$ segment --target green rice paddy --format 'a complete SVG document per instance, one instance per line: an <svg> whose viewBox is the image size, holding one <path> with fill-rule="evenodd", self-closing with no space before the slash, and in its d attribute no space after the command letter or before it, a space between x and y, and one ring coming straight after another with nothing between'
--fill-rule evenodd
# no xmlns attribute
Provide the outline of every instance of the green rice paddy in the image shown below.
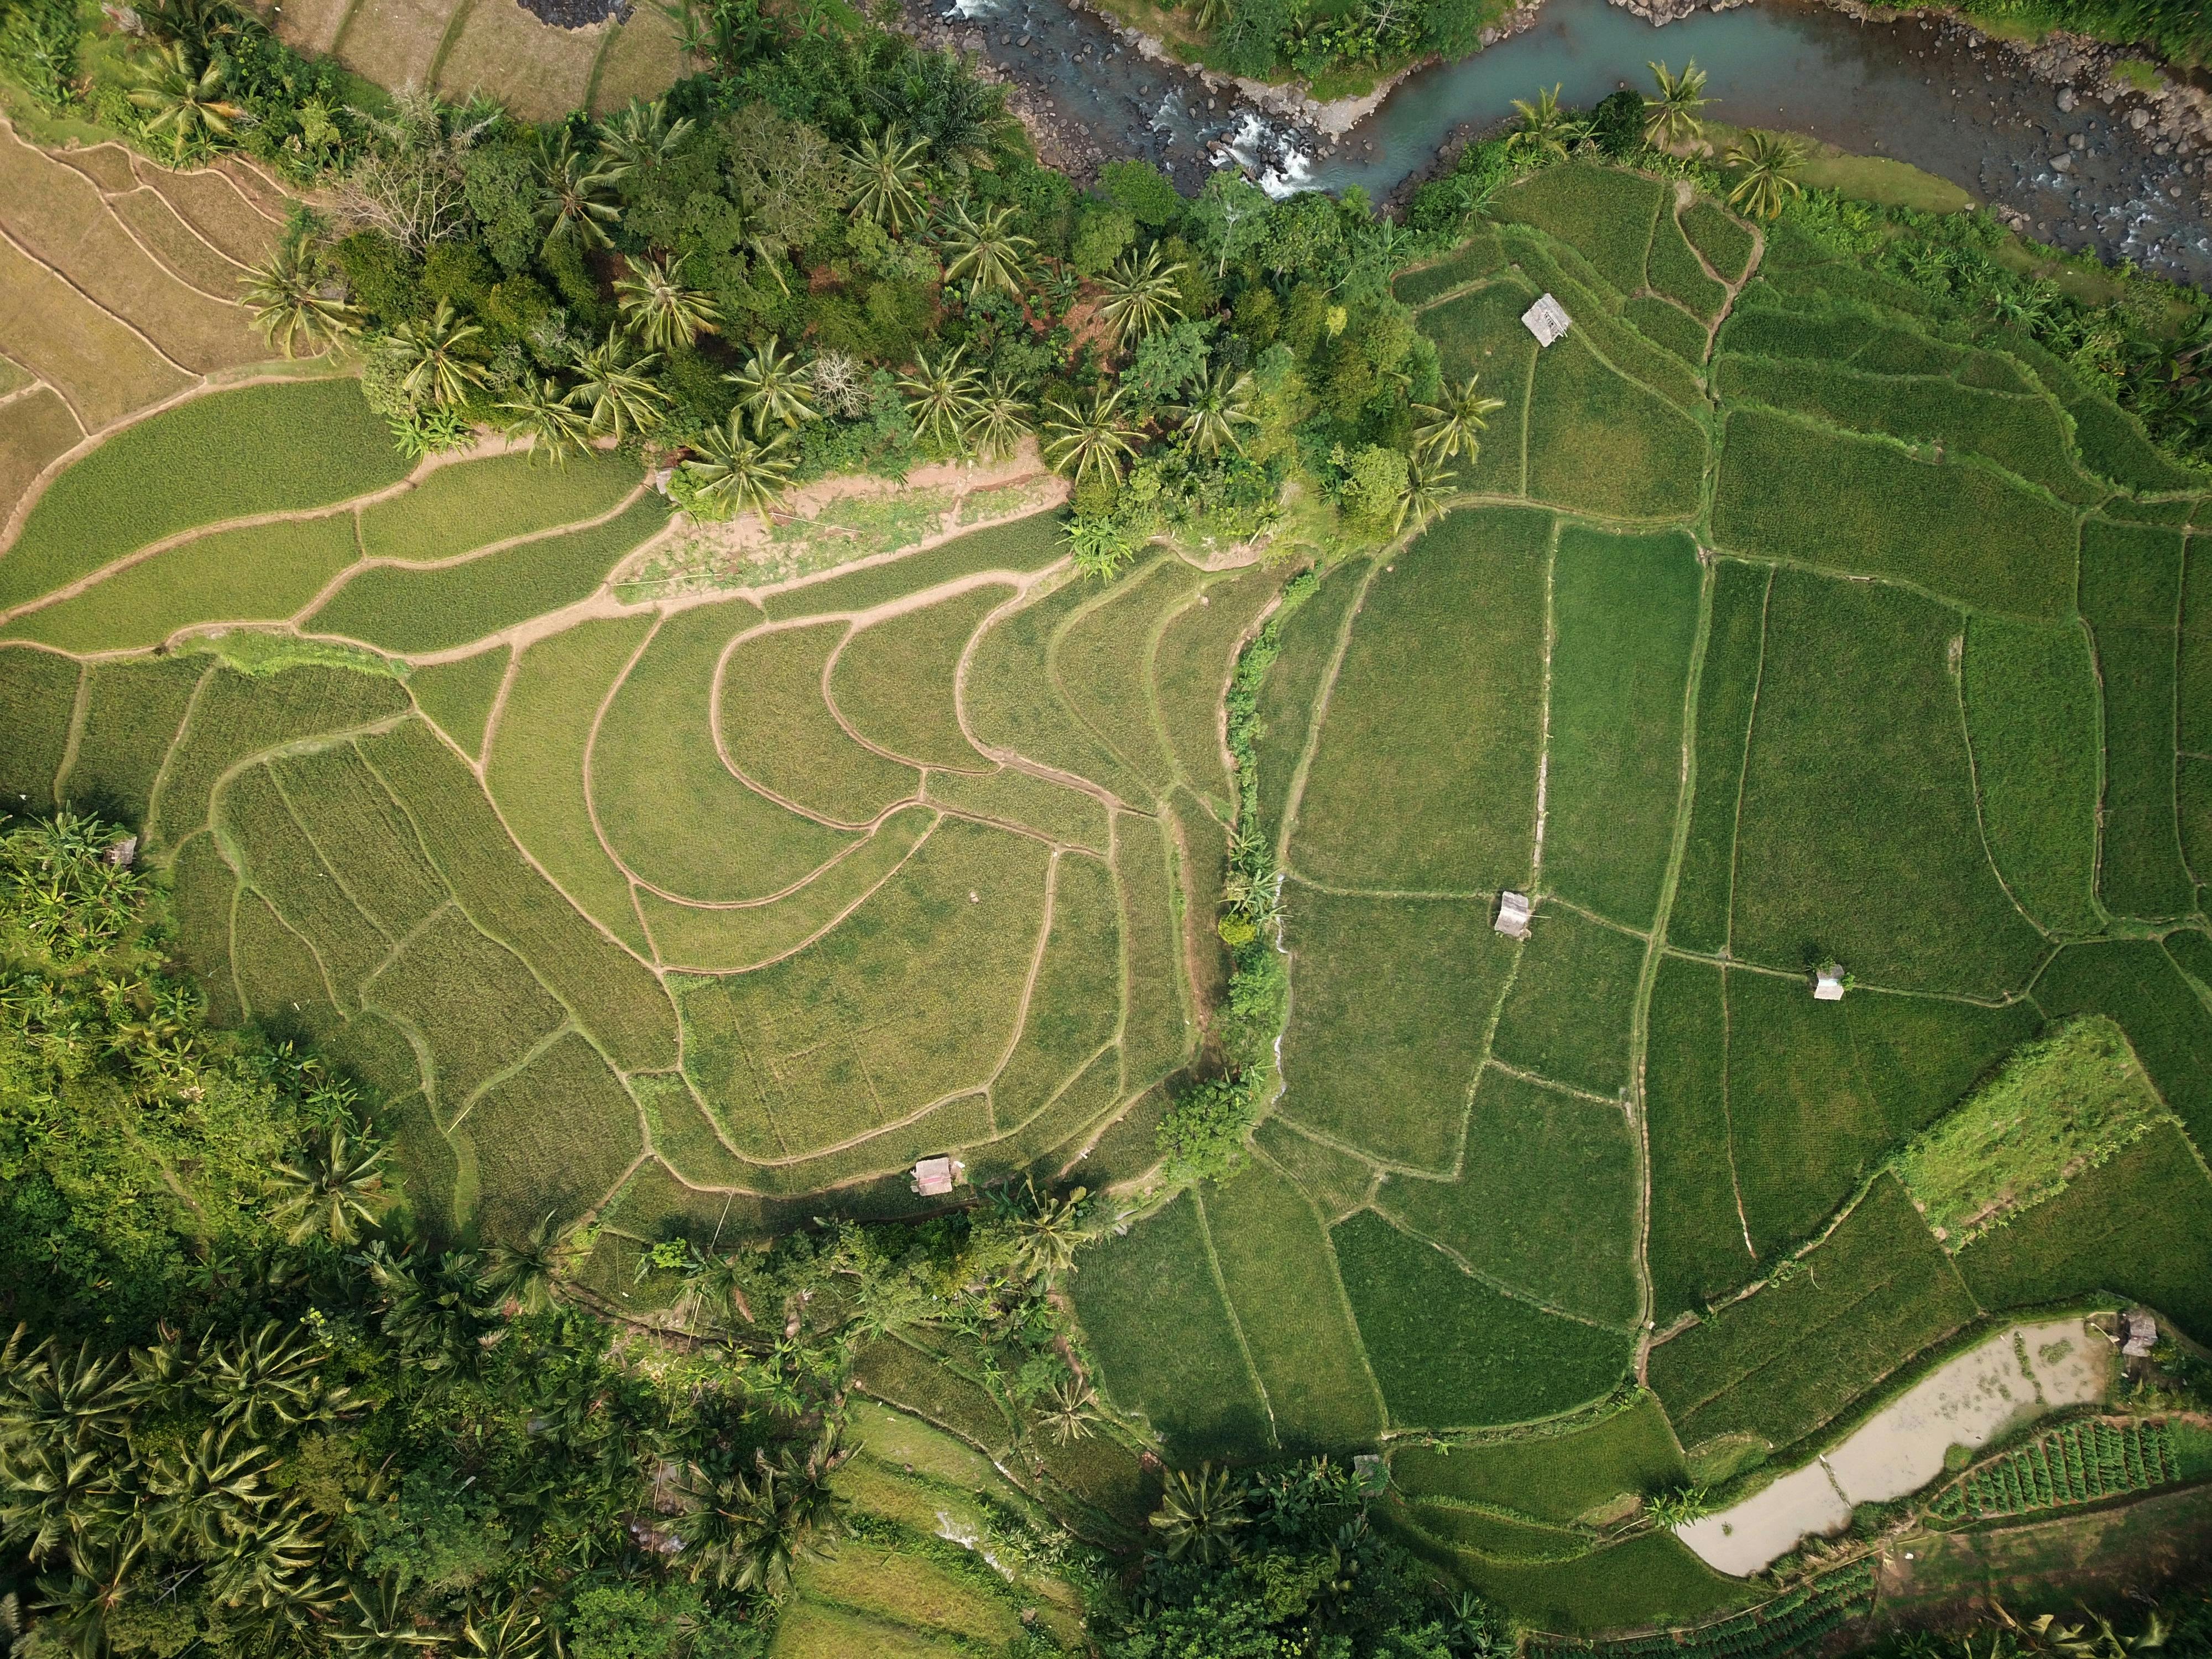
<svg viewBox="0 0 2212 1659"><path fill-rule="evenodd" d="M2203 480L2171 467L2061 363L1893 284L1648 179L1577 162L1508 191L1499 228L1396 282L1445 368L1503 399L1440 522L1322 566L1288 614L1252 708L1253 780L1231 769L1224 701L1237 656L1308 556L1209 568L1156 548L1112 584L1074 577L1052 514L777 588L644 598L611 579L667 513L613 457L550 475L506 457L409 470L324 382L220 393L129 428L61 476L0 557L0 783L16 810L94 809L138 830L167 890L175 951L219 1018L311 1037L374 1088L410 1193L461 1236L507 1240L546 1214L600 1225L582 1282L618 1304L647 1243L678 1233L727 1243L825 1218L915 1215L907 1165L951 1152L976 1183L1021 1176L1112 1190L1129 1224L1081 1252L1067 1285L1101 1396L1124 1424L1110 1447L1024 1445L1103 1513L1140 1516L1157 1483L1129 1449L1151 1443L1173 1463L1386 1449L1396 1487L1386 1524L1442 1571L1561 1633L1721 1612L1747 1593L1635 1518L1649 1497L1820 1434L1975 1319L2071 1298L2139 1298L2212 1341L2212 581ZM1178 1193L1159 1186L1158 1124L1192 1075L1218 1068L1229 988L1214 918L1231 834L1278 849L1289 1012L1242 1172ZM2125 1039L2130 1110L2081 1169L2051 1133L2014 1169L1984 1119L2008 1056L2079 1016ZM917 1653L1003 1625L1004 1605L915 1557L804 1574L778 1651L895 1645L875 1577L939 1609ZM1016 1432L985 1371L887 1338L859 1356L860 1385L998 1453ZM1547 289L1577 317L1568 339L1540 353L1517 316ZM2012 1182L2033 1184L1998 1226L1947 1230ZM1525 939L1492 926L1505 890L1534 902ZM185 482L155 497L116 483L150 468Z"/></svg>

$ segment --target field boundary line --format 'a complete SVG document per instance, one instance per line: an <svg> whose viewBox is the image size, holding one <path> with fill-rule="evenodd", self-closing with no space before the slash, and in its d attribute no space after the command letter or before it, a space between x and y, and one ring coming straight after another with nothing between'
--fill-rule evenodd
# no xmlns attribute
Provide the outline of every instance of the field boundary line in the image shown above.
<svg viewBox="0 0 2212 1659"><path fill-rule="evenodd" d="M905 801L890 807L871 827L828 859L775 893L759 898L735 901L704 901L678 894L641 879L633 878L633 884L672 905L697 911L726 911L764 909L799 895L839 865L852 858L890 818L907 810L916 809L935 812L940 819L950 814L933 803ZM705 972L708 969L685 970Z"/></svg>
<svg viewBox="0 0 2212 1659"><path fill-rule="evenodd" d="M890 1118L861 1133L838 1141L775 1158L763 1158L731 1150L741 1160L760 1169L788 1169L860 1148L890 1132L911 1126L944 1107L962 1099L988 1093L988 1084L968 1085L949 1091L903 1115ZM686 1182L694 1190L752 1192L755 1195L775 1198L804 1197L807 1194L739 1188L702 1187ZM872 1179L904 1166L903 1163L880 1170L865 1171L848 1178L851 1181ZM764 1106L775 1127L773 1104ZM779 1127L776 1130L779 1140L789 1146ZM994 1133L992 1141L1005 1138L1003 1133Z"/></svg>
<svg viewBox="0 0 2212 1659"><path fill-rule="evenodd" d="M211 302L241 311L247 309L236 296L212 294L190 279L147 243L138 233L113 207L114 198L95 186L104 214L159 271L178 286ZM185 230L206 246L204 238L201 238L151 186L141 185L141 189L155 198L183 224ZM127 196L139 193L135 191L120 193Z"/></svg>
<svg viewBox="0 0 2212 1659"><path fill-rule="evenodd" d="M1285 877L1298 885L1328 896L1349 898L1435 902L1486 902L1496 899L1498 890L1476 890L1465 891L1370 889L1341 887L1311 878L1284 863Z"/></svg>
<svg viewBox="0 0 2212 1659"><path fill-rule="evenodd" d="M1195 1186L1189 1189L1212 1280L1237 1344L1248 1376L1269 1419L1270 1440L1280 1449L1280 1428L1268 1390L1260 1375L1243 1328L1243 1322L1228 1291L1200 1191Z"/></svg>
<svg viewBox="0 0 2212 1659"><path fill-rule="evenodd" d="M994 1140L1002 1140L1019 1133L1044 1115L1109 1048L1117 1047L1119 1038L1109 1038L1097 1046L1074 1070L1067 1074L1036 1109L1018 1121L994 1131ZM1082 1125L1069 1139L1086 1133L1103 1117L1118 1116L1128 1103L1118 1098ZM994 1087L995 1077L984 1085L987 1091ZM992 1101L994 1122L996 1119L996 1101L994 1093Z"/></svg>
<svg viewBox="0 0 2212 1659"><path fill-rule="evenodd" d="M295 737L238 757L210 782L206 821L193 827L192 834L204 828L215 834L221 796L246 771L276 757L312 753L344 743L350 744L361 734L380 735L395 729L414 714L411 706L404 712L368 722ZM184 727L180 725L179 740L182 738Z"/></svg>
<svg viewBox="0 0 2212 1659"><path fill-rule="evenodd" d="M438 93L442 70L447 59L459 43L474 9L475 0L457 0L447 17L438 44L423 75L424 88L434 95Z"/></svg>
<svg viewBox="0 0 2212 1659"><path fill-rule="evenodd" d="M1302 801L1304 790L1319 742L1334 689L1356 622L1364 609L1366 594L1382 564L1380 553L1367 556L1367 568L1338 629L1336 639L1307 714L1306 732L1284 795L1275 848L1279 865L1288 871L1290 843Z"/></svg>
<svg viewBox="0 0 2212 1659"><path fill-rule="evenodd" d="M725 770L744 787L800 817L837 830L866 834L880 824L888 813L904 805L922 805L927 769L915 765L914 793L889 804L871 818L861 821L844 821L805 805L754 779L731 757L721 727L722 687L731 658L747 641L770 633L794 631L799 627L820 625L823 619L811 618L779 624L772 622L745 629L726 641L715 658L708 690L706 714L710 744ZM837 718L824 697L825 712Z"/></svg>
<svg viewBox="0 0 2212 1659"><path fill-rule="evenodd" d="M1966 755L1967 775L1978 836L1988 868L2002 890L2023 920L2048 944L2052 942L2051 932L2025 908L1996 860L1989 840L1979 759L1974 745L1970 718L1965 701L1964 679L1966 655L1972 626L1963 625L1956 638L1957 666L1947 676L1952 683L1959 721L1959 732ZM2178 734L2179 678L2179 641L2177 629L2176 696L2176 729ZM2174 764L2175 793L2179 787L2179 757ZM2177 842L2180 833L2177 811Z"/></svg>
<svg viewBox="0 0 2212 1659"><path fill-rule="evenodd" d="M992 628L1029 605L1051 596L1067 584L1054 580L1048 586L1046 579L1059 576L1066 561L1059 561L1038 572L1006 602L988 611L979 622L956 659L953 676L955 720L965 738L979 755L1009 768L1077 789L1099 801L1111 817L1118 811L1129 811L1148 817L1153 815L1122 800L1102 786L1036 761L1016 751L983 744L971 721L965 693L968 672L979 642ZM1067 711L1082 725L1081 717L1071 708ZM1049 684L1049 654L1048 651L1048 679Z"/></svg>
<svg viewBox="0 0 2212 1659"><path fill-rule="evenodd" d="M1434 1249L1457 1266L1463 1273L1500 1295L1553 1316L1613 1334L1632 1337L1636 1334L1630 1328L1608 1322L1560 1307L1475 1267L1458 1251L1421 1231L1381 1201L1371 1200L1366 1207L1406 1237Z"/></svg>
<svg viewBox="0 0 2212 1659"><path fill-rule="evenodd" d="M396 483L340 501L313 507L276 509L186 527L139 546L62 586L10 608L0 608L0 625L74 598L141 563L187 544L220 534L280 524L318 521L398 497L411 491L432 471L465 460L493 458L507 451L480 443L468 449L427 458ZM32 507L52 480L42 475L35 496L29 491L4 526L0 526L0 556L12 550ZM84 441L50 463L46 471L57 477L123 428L120 424L88 435ZM180 626L167 637L173 640L200 629L293 625L291 617L209 619ZM368 561L359 558L347 565L316 597L318 605L330 588L342 585ZM143 653L143 647L84 653L88 659ZM288 383L282 376L203 391L229 391L255 385ZM395 654L364 641L352 641L382 656ZM166 411L181 399L147 410L148 416ZM340 641L348 637L330 633L315 636Z"/></svg>
<svg viewBox="0 0 2212 1659"><path fill-rule="evenodd" d="M1270 1109L1269 1117L1280 1117L1289 1127L1309 1140L1343 1154L1367 1166L1375 1176L1393 1175L1434 1182L1454 1181L1458 1178L1456 1169L1444 1171L1400 1163L1347 1142L1306 1121L1278 1103ZM1278 1102L1287 1097L1287 1088L1278 1096Z"/></svg>
<svg viewBox="0 0 2212 1659"><path fill-rule="evenodd" d="M172 356L138 325L97 300L69 275L28 247L9 225L0 222L0 239L27 260L42 269L90 307L135 336L162 362L191 380L204 380L207 372L190 368Z"/></svg>
<svg viewBox="0 0 2212 1659"><path fill-rule="evenodd" d="M1483 1067L1477 1067L1478 1084L1481 1070L1487 1067L1523 1082L1616 1112L1627 1110L1627 1103L1619 1097L1607 1097L1598 1092L1561 1082L1540 1073L1516 1066L1491 1055L1486 1057ZM1455 1180L1458 1177L1441 1177L1438 1179Z"/></svg>
<svg viewBox="0 0 2212 1659"><path fill-rule="evenodd" d="M862 632L862 624L846 618L844 634L825 657L820 678L820 695L825 708L851 741L870 752L895 763L913 768L920 774L917 789L926 793L929 763L889 749L862 733L842 709L835 695L831 678L846 649ZM818 627L838 618L824 615L810 619ZM717 690L721 672L718 667ZM936 769L951 771L957 769L947 768Z"/></svg>
<svg viewBox="0 0 2212 1659"><path fill-rule="evenodd" d="M1553 890L1547 890L1543 895L1543 902L1570 913L1590 925L1637 939L1649 942L1656 937L1659 930L1656 927L1650 929L1640 929L1597 911Z"/></svg>
<svg viewBox="0 0 2212 1659"><path fill-rule="evenodd" d="M999 1125L996 1098L991 1090L1018 1047L1025 1032L1032 996L1041 975L1056 913L1056 892L1060 853L1056 849L1048 857L1040 924L1005 1047L982 1082L988 1112L994 1137L1003 1133Z"/></svg>
<svg viewBox="0 0 2212 1659"><path fill-rule="evenodd" d="M614 505L592 516L560 523L471 546L459 553L439 559L414 560L368 554L364 540L362 556L348 571L386 568L410 572L434 571L457 568L513 548L602 526L617 518L647 495L650 486L641 481L624 494ZM450 452L469 460L490 460L517 453L516 449L504 447L480 454L471 452ZM349 504L361 508L379 504L389 492L378 492L378 495L356 497ZM403 493L415 487L418 481L412 472L401 488ZM603 580L601 587L611 586Z"/></svg>
<svg viewBox="0 0 2212 1659"><path fill-rule="evenodd" d="M489 794L488 769L513 686L519 677L521 653L510 645L495 645L490 650L505 650L507 659L486 717L477 757L471 763ZM477 653L489 656L490 651ZM432 719L431 725L440 724Z"/></svg>
<svg viewBox="0 0 2212 1659"><path fill-rule="evenodd" d="M221 659L212 656L185 700L185 706L147 790L147 806L141 829L143 841L157 848L161 840L158 811L168 778L170 765L186 735L210 678L222 665ZM165 867L172 867L191 836L190 833L179 839Z"/></svg>
<svg viewBox="0 0 2212 1659"><path fill-rule="evenodd" d="M493 1089L517 1076L563 1038L572 1034L590 1041L576 1022L573 1012L562 1006L566 1017L533 1042L520 1059L490 1073L469 1091L447 1128L448 1135L460 1129L478 1103Z"/></svg>
<svg viewBox="0 0 2212 1659"><path fill-rule="evenodd" d="M421 918L396 941L392 941L386 955L363 981L364 988L389 969L402 953L413 943L447 909L461 910L459 903L447 885L446 898ZM446 885L441 872L439 877L441 886ZM389 1014L390 1018L398 1018L397 1014ZM413 826L410 819L409 825L411 833ZM468 920L463 912L462 920Z"/></svg>
<svg viewBox="0 0 2212 1659"><path fill-rule="evenodd" d="M93 181L105 199L112 202L120 197L133 195L143 190L156 198L191 236L218 258L243 275L252 274L254 267L223 249L184 215L161 191L157 185L142 179L130 191L112 192ZM233 299L230 302L244 307L241 301Z"/></svg>
<svg viewBox="0 0 2212 1659"><path fill-rule="evenodd" d="M329 965L321 950L278 906L273 896L227 856L226 860L232 862L241 894L250 892L259 899L281 927L292 935L313 959L333 1009L344 1019L350 1018L346 1004L340 997ZM220 849L225 839L222 831L210 825L210 835ZM241 994L241 1000L251 1018L260 1018ZM357 987L353 1006L356 1012L363 1006ZM234 963L238 954L234 928L232 956ZM301 1012L297 1000L289 1003L293 1012Z"/></svg>
<svg viewBox="0 0 2212 1659"><path fill-rule="evenodd" d="M47 787L58 808L64 801L64 786L77 758L88 709L91 675L90 668L80 659L76 662L77 672L69 724L61 757Z"/></svg>
<svg viewBox="0 0 2212 1659"><path fill-rule="evenodd" d="M410 708L392 723L394 727L410 719L419 719L433 737L459 759L474 777L479 793L489 806L510 845L532 870L579 915L620 949L630 956L661 980L663 994L667 994L665 981L657 964L647 961L631 945L615 933L574 898L516 835L493 793L485 783L480 770L436 723L418 714L410 702ZM451 890L452 884L425 838L420 823L387 779L375 766L374 761L364 754L362 757L391 798L414 826L417 840L426 858ZM536 969L520 951L478 924L463 905L464 915L468 916L471 925L522 959L534 977L539 978L541 985L544 982ZM569 1006L549 984L545 988L564 1008ZM590 1034L586 1032L586 1041L592 1041ZM460 902L457 893L454 902ZM650 933L647 937L650 944Z"/></svg>
<svg viewBox="0 0 2212 1659"><path fill-rule="evenodd" d="M1322 1252L1328 1262L1338 1305L1344 1316L1360 1363L1360 1370L1370 1386L1378 1431L1388 1427L1390 1420L1388 1405L1358 1324L1357 1314L1341 1278L1340 1263L1334 1246L1332 1223L1304 1187L1285 1167L1255 1144L1251 1148L1251 1154L1284 1181L1314 1216L1320 1227ZM1373 1196L1373 1184L1370 1181L1370 1199Z"/></svg>

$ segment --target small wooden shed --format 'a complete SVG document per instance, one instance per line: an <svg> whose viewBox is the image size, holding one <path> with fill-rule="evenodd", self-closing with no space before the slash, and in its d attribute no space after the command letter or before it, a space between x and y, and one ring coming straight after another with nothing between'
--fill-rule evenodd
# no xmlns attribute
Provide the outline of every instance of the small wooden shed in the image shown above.
<svg viewBox="0 0 2212 1659"><path fill-rule="evenodd" d="M965 1164L947 1155L921 1159L913 1167L910 1183L915 1194L925 1196L948 1196L964 1176Z"/></svg>
<svg viewBox="0 0 2212 1659"><path fill-rule="evenodd" d="M1834 966L1820 969L1816 973L1813 992L1815 1000L1824 1001L1840 1001L1844 995L1845 987L1842 969Z"/></svg>
<svg viewBox="0 0 2212 1659"><path fill-rule="evenodd" d="M1498 910L1494 924L1497 932L1516 939L1527 939L1530 934L1531 902L1526 894L1504 890L1500 895Z"/></svg>
<svg viewBox="0 0 2212 1659"><path fill-rule="evenodd" d="M1571 319L1554 296L1547 291L1522 314L1522 320L1541 347L1547 347L1565 334L1571 325Z"/></svg>

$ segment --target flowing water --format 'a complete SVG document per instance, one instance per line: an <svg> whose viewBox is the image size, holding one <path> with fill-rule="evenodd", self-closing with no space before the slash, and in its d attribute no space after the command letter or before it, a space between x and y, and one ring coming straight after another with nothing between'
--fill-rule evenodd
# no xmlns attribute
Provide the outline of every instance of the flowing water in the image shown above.
<svg viewBox="0 0 2212 1659"><path fill-rule="evenodd" d="M1586 106L1621 86L1647 87L1649 59L1707 69L1715 118L1808 133L1851 152L1893 156L1961 185L1981 200L2022 212L2039 239L2202 283L2212 283L2212 226L2207 226L2212 159L2128 123L2134 99L2112 106L2088 95L2063 112L2058 88L2030 74L2014 54L1931 21L1861 22L1807 0L1765 0L1656 27L1604 0L1547 0L1534 27L1466 59L1424 70L1399 86L1377 112L1334 146L1206 87L1187 71L1147 59L1095 16L1050 0L908 0L932 33L980 52L1045 102L1096 157L1146 156L1190 190L1215 166L1242 164L1273 192L1360 185L1378 199L1431 163L1448 139L1493 129L1513 116L1512 101L1558 82L1565 103Z"/></svg>

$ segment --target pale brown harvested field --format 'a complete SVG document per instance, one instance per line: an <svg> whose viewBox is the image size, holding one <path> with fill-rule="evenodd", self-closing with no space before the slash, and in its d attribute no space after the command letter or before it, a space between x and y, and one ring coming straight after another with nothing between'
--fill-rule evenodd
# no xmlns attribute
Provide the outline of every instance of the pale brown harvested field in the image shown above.
<svg viewBox="0 0 2212 1659"><path fill-rule="evenodd" d="M428 82L454 7L450 0L361 0L339 45L336 56L348 67L386 87L421 86Z"/></svg>
<svg viewBox="0 0 2212 1659"><path fill-rule="evenodd" d="M170 273L201 292L227 301L236 301L245 268L220 252L184 222L160 193L143 187L129 193L109 198L108 206Z"/></svg>
<svg viewBox="0 0 2212 1659"><path fill-rule="evenodd" d="M63 274L94 302L138 326L171 358L199 374L257 362L268 355L237 303L212 300L181 284L132 240L119 221L106 211L99 191L82 175L13 137L0 150L0 225L23 249Z"/></svg>
<svg viewBox="0 0 2212 1659"><path fill-rule="evenodd" d="M4 523L27 487L46 464L76 443L83 434L62 399L49 388L40 388L0 405L0 523Z"/></svg>
<svg viewBox="0 0 2212 1659"><path fill-rule="evenodd" d="M593 64L608 36L608 24L574 30L552 27L537 20L513 0L474 0L439 73L440 94L458 102L479 91L496 99L514 114L532 120L551 120L582 105L588 89Z"/></svg>
<svg viewBox="0 0 2212 1659"><path fill-rule="evenodd" d="M139 181L132 170L131 153L116 143L106 143L89 148L50 151L56 160L83 173L105 191L126 191L137 187Z"/></svg>
<svg viewBox="0 0 2212 1659"><path fill-rule="evenodd" d="M276 15L276 32L283 41L305 53L328 55L335 46L353 0L285 0Z"/></svg>
<svg viewBox="0 0 2212 1659"><path fill-rule="evenodd" d="M195 383L192 378L168 364L131 331L3 240L0 240L0 349L58 390L88 430L106 425L137 410L179 393Z"/></svg>
<svg viewBox="0 0 2212 1659"><path fill-rule="evenodd" d="M665 92L684 70L682 55L677 47L672 23L656 6L639 4L606 50L592 98L593 112L601 115L620 109L634 99L652 99Z"/></svg>
<svg viewBox="0 0 2212 1659"><path fill-rule="evenodd" d="M260 164L240 154L222 155L212 163L213 170L228 178L247 200L275 224L280 225L288 219L294 198Z"/></svg>
<svg viewBox="0 0 2212 1659"><path fill-rule="evenodd" d="M138 179L158 191L176 210L180 217L228 256L244 264L259 263L276 249L282 225L258 210L226 173L205 171L167 173L142 160L138 163Z"/></svg>

